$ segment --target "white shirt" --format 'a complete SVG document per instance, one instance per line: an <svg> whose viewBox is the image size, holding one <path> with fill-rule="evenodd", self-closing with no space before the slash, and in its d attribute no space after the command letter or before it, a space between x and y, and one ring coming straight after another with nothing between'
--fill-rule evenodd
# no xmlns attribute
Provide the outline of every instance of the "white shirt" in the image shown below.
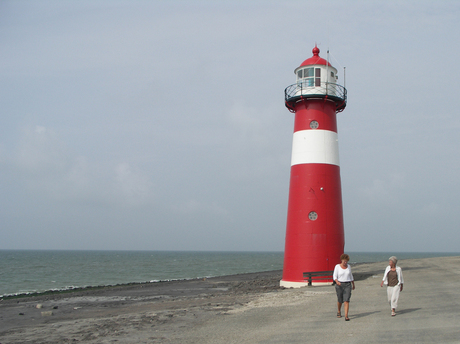
<svg viewBox="0 0 460 344"><path fill-rule="evenodd" d="M352 276L351 270L349 264L346 269L344 269L339 265L341 264L337 264L334 269L333 275L333 279L334 281L337 280L340 282L350 282L354 281L353 274Z"/></svg>

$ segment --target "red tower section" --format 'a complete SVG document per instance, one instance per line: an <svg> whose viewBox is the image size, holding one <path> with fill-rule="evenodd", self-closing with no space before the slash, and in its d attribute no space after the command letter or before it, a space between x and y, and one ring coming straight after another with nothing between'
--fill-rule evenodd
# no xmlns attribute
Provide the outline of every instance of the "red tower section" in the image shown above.
<svg viewBox="0 0 460 344"><path fill-rule="evenodd" d="M287 287L300 287L308 284L303 275L306 272L332 271L344 249L344 232L338 142L336 114L346 107L346 89L337 83L337 70L319 55L319 49L315 47L311 58L304 61L295 71L297 82L285 89L285 104L290 111L295 113L295 119L291 163L291 170L283 276L280 285ZM332 275L315 280L314 284L332 282Z"/></svg>

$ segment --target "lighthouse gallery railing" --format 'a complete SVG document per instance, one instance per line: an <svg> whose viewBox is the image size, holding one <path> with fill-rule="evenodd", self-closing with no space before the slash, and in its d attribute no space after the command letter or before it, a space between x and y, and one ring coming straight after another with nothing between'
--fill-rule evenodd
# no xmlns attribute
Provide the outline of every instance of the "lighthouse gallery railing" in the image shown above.
<svg viewBox="0 0 460 344"><path fill-rule="evenodd" d="M295 103L304 98L322 98L329 99L335 102L337 106L337 112L341 112L345 108L347 99L347 92L346 88L338 84L333 83L323 82L318 86L312 86L306 81L302 81L289 86L285 90L285 102L288 109L292 111L294 110Z"/></svg>

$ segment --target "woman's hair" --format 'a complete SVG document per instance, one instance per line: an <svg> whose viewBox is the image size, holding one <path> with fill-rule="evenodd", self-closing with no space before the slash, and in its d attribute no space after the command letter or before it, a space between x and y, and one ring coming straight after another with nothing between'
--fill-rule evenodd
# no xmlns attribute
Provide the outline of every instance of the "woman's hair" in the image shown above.
<svg viewBox="0 0 460 344"><path fill-rule="evenodd" d="M388 259L391 261L396 265L398 260L397 257L393 256L392 256Z"/></svg>
<svg viewBox="0 0 460 344"><path fill-rule="evenodd" d="M349 261L350 259L349 255L347 254L343 254L340 256L340 260L344 260Z"/></svg>

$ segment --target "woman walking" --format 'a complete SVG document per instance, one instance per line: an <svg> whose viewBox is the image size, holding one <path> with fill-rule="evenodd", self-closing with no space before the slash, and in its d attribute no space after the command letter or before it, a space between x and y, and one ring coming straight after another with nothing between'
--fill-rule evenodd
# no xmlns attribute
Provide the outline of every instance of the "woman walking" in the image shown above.
<svg viewBox="0 0 460 344"><path fill-rule="evenodd" d="M387 296L391 309L391 316L396 316L395 312L397 307L400 293L403 289L403 285L404 281L403 278L402 269L397 265L397 257L393 256L389 258L389 266L386 267L381 285L382 288L384 284L387 285Z"/></svg>
<svg viewBox="0 0 460 344"><path fill-rule="evenodd" d="M341 319L341 308L344 303L345 318L345 322L350 320L348 316L349 310L349 304L351 296L351 291L355 289L354 279L348 262L350 258L347 254L342 254L340 257L341 263L336 265L333 274L333 279L336 283L337 303L338 308L337 317Z"/></svg>

